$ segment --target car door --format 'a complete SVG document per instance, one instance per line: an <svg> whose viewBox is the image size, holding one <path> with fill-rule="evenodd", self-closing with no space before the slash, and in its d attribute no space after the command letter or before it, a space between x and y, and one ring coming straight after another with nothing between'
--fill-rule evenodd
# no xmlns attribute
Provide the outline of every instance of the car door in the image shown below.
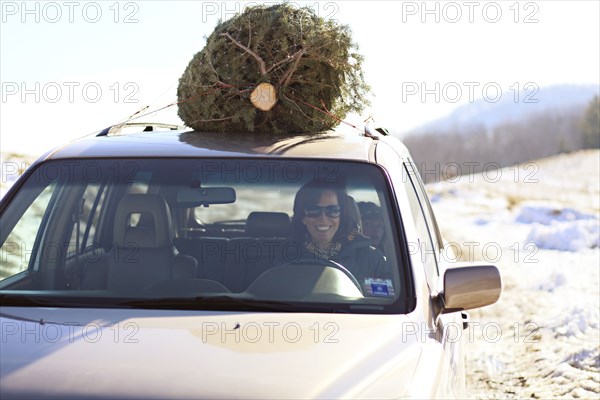
<svg viewBox="0 0 600 400"><path fill-rule="evenodd" d="M407 158L404 163L404 169L407 193L413 210L413 216L422 245L423 263L431 298L436 297L443 288L443 283L442 279L444 272L448 266L448 262L444 258L444 243L424 185L412 159ZM464 330L463 319L463 314L459 312L445 314L438 314L434 321L436 333L443 350L442 361L444 365L440 366L440 382L438 386L442 397L450 393L458 395L464 391L465 383L463 343Z"/></svg>
<svg viewBox="0 0 600 400"><path fill-rule="evenodd" d="M430 299L421 299L424 309L423 313L426 320L420 328L423 332L421 336L425 357L429 366L429 370L433 375L430 380L438 393L439 397L460 396L464 389L464 358L462 350L463 327L461 313L440 314L436 306L438 300L437 296L443 288L443 274L447 264L443 259L443 241L424 186L414 163L403 146L387 146L388 143L379 143L377 150L377 162L383 164L388 171L399 199L404 196L409 204L410 216L404 210L403 222L412 224L416 236L408 243L410 252L418 255L419 264L412 268L421 268L426 282L426 290Z"/></svg>

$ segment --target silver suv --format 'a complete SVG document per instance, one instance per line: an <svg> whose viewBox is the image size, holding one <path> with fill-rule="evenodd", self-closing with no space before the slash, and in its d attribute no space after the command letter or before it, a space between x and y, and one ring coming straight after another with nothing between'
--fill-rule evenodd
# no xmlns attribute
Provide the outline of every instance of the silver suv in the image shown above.
<svg viewBox="0 0 600 400"><path fill-rule="evenodd" d="M496 302L502 290L498 270L492 265L448 265L441 255L446 249L423 185L407 150L398 140L369 129L279 138L172 130L153 131L116 135L109 131L62 146L45 155L30 167L0 202L0 286L2 337L0 392L2 398L38 396L62 397L203 398L228 397L259 398L423 398L459 396L464 386L463 342L468 310Z"/></svg>

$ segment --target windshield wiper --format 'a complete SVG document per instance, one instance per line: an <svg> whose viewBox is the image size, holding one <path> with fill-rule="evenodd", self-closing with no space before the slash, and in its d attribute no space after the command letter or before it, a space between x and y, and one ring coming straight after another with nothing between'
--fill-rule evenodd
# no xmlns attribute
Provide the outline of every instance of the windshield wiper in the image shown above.
<svg viewBox="0 0 600 400"><path fill-rule="evenodd" d="M42 295L20 294L8 294L2 293L0 296L0 306L7 307L61 307L84 308L94 308L106 306L104 299L95 297L86 298L86 297L54 296Z"/></svg>
<svg viewBox="0 0 600 400"><path fill-rule="evenodd" d="M302 312L348 313L347 309L328 304L297 301L298 302L271 300L260 300L227 296L172 297L156 298L120 298L92 297L50 296L15 294L0 294L0 305L18 307L58 307L81 308L121 308L156 309L203 310L236 311Z"/></svg>
<svg viewBox="0 0 600 400"><path fill-rule="evenodd" d="M268 300L257 300L245 298L240 298L228 296L202 296L190 298L168 298L132 300L128 301L120 302L119 305L137 308L150 308L169 309L173 308L199 310L253 311L295 312L340 312L345 313L349 311L328 305L311 303Z"/></svg>

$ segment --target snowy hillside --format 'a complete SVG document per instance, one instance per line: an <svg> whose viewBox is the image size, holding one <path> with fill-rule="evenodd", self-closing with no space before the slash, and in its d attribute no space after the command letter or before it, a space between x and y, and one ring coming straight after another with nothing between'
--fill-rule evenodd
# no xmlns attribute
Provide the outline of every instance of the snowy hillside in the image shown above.
<svg viewBox="0 0 600 400"><path fill-rule="evenodd" d="M459 107L448 116L428 123L416 129L410 133L429 132L442 133L457 130L468 130L469 127L482 126L489 130L503 123L510 122L522 121L533 115L545 112L559 113L568 111L572 109L585 107L595 95L599 95L599 86L595 85L559 85L540 88L536 85L532 85L517 92L511 90L497 102L483 98Z"/></svg>
<svg viewBox="0 0 600 400"><path fill-rule="evenodd" d="M600 398L600 292L599 271L600 151L584 151L525 164L519 169L513 167L501 170L499 174L490 171L487 175L463 176L452 182L435 183L428 186L438 221L447 241L461 250L461 259L482 260L497 265L502 272L504 290L500 301L495 305L470 313L472 324L466 334L471 342L467 346L467 384L471 398Z"/></svg>

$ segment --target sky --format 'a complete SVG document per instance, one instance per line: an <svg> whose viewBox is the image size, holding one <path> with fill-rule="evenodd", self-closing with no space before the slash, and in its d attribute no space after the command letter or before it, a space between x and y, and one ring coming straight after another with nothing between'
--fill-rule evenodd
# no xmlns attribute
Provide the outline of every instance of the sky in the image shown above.
<svg viewBox="0 0 600 400"><path fill-rule="evenodd" d="M0 151L37 155L61 143L87 135L124 120L140 110L156 110L175 101L178 80L194 54L201 50L219 19L226 20L257 2L210 1L8 1L0 0ZM348 116L349 121L357 122L371 116L377 126L385 126L394 133L402 134L430 121L445 116L459 106L482 98L490 102L507 95L520 102L524 96L515 96L517 92L558 84L598 84L600 80L600 1L502 1L299 1L290 3L309 7L319 15L349 26L364 58L365 79L372 89L372 106L360 116ZM175 106L146 117L142 121L180 123Z"/></svg>

